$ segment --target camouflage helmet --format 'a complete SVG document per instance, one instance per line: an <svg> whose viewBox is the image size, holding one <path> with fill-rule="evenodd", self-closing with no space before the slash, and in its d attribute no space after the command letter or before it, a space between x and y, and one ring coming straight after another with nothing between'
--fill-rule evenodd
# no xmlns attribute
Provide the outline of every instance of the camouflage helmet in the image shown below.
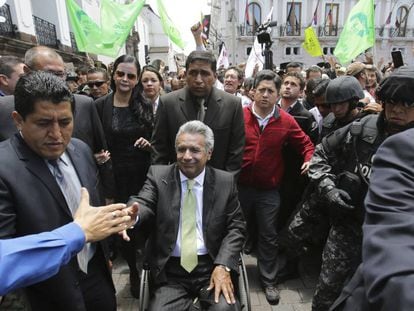
<svg viewBox="0 0 414 311"><path fill-rule="evenodd" d="M382 81L379 85L376 92L377 98L382 101L391 100L395 102L402 101L400 102L409 103L410 106L414 106L414 66L405 66L397 69Z"/></svg>
<svg viewBox="0 0 414 311"><path fill-rule="evenodd" d="M326 104L332 104L339 103L351 101L357 101L365 97L363 90L360 84L356 78L352 76L340 76L330 81L327 87L326 92Z"/></svg>

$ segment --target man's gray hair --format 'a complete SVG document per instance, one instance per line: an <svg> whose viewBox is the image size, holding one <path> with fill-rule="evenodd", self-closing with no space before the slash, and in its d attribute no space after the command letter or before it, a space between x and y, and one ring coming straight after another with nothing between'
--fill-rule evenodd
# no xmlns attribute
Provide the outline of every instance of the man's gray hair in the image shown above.
<svg viewBox="0 0 414 311"><path fill-rule="evenodd" d="M205 124L202 122L197 120L193 120L185 123L180 127L176 136L175 143L175 147L177 147L177 143L178 137L182 134L199 134L205 137L205 143L206 151L208 152L213 150L214 144L214 136L213 132L210 127L209 127Z"/></svg>
<svg viewBox="0 0 414 311"><path fill-rule="evenodd" d="M37 61L39 56L44 55L42 56L46 56L51 59L59 59L62 63L63 64L64 63L62 58L55 50L45 46L35 46L26 51L24 59L24 63L32 70L38 70L38 66Z"/></svg>

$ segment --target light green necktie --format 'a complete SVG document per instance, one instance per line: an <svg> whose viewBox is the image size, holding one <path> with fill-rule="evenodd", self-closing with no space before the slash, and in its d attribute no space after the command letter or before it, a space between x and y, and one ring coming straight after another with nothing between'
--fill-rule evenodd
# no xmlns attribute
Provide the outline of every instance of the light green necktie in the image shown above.
<svg viewBox="0 0 414 311"><path fill-rule="evenodd" d="M198 265L197 250L197 243L196 220L196 199L195 195L193 191L193 187L195 182L194 180L187 180L187 190L184 197L181 218L181 266L189 273Z"/></svg>

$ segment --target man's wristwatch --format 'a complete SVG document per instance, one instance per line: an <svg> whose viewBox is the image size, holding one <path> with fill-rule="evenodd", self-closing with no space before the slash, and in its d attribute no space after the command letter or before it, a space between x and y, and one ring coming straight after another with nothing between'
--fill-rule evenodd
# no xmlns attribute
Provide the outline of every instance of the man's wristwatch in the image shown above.
<svg viewBox="0 0 414 311"><path fill-rule="evenodd" d="M228 267L224 265L218 265L218 267L220 267L224 269L225 269L226 272L231 272L231 269Z"/></svg>

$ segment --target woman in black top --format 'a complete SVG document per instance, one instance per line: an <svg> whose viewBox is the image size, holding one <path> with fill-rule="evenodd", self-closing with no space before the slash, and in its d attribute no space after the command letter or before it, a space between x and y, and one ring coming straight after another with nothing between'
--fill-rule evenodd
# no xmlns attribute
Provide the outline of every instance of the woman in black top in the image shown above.
<svg viewBox="0 0 414 311"><path fill-rule="evenodd" d="M149 141L153 130L153 106L143 98L142 93L138 86L138 78L140 74L140 65L134 56L122 55L115 60L111 77L111 87L114 92L96 100L95 103L102 122L112 162L115 182L115 201L126 203L130 195L138 193L144 183L150 163L151 146ZM129 230L131 242L121 242L121 251L130 268L131 292L136 297L139 291L138 272L136 265L136 248L138 242L133 231Z"/></svg>

